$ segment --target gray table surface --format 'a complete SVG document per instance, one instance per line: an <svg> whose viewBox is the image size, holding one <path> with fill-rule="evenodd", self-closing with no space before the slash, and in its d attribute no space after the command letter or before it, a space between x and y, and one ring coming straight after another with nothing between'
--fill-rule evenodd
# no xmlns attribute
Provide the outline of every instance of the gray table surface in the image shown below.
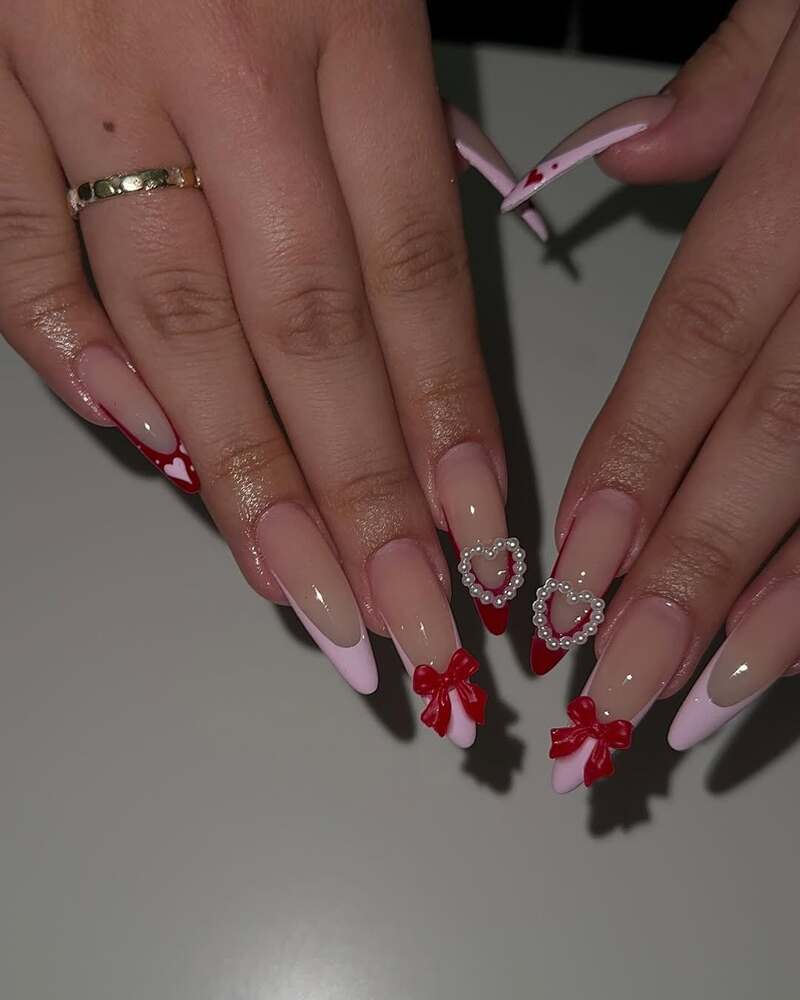
<svg viewBox="0 0 800 1000"><path fill-rule="evenodd" d="M678 702L660 706L640 729L614 780L560 799L550 791L546 736L591 665L587 654L539 681L527 671L528 613L522 597L513 608L510 636L484 636L459 590L455 604L466 644L487 664L482 675L495 700L490 722L466 755L417 728L404 674L386 641L377 642L383 686L372 700L355 697L288 618L251 593L203 514L155 474L112 432L94 431L72 416L4 346L0 351L2 486L0 644L0 994L10 1000L482 1000L487 997L631 998L795 996L798 808L795 747L800 686L784 685L740 724L688 755L669 752L663 734ZM554 187L540 201L562 236L549 256L514 218L497 219L494 198L468 177L464 192L484 334L509 444L512 525L531 552L531 579L552 561L551 523L574 453L615 378L646 304L699 197L699 189L623 190L589 165ZM623 98L660 89L666 69L512 51L442 49L438 55L443 92L481 117L520 171L581 118Z"/></svg>

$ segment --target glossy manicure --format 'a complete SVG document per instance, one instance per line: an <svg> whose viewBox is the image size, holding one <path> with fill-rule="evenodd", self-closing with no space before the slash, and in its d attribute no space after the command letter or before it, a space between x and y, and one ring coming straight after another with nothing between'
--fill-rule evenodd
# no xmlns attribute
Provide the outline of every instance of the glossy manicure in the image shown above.
<svg viewBox="0 0 800 1000"><path fill-rule="evenodd" d="M589 494L578 506L572 525L551 574L556 579L565 581L578 591L588 590L598 597L602 597L619 571L633 543L640 521L639 505L633 498L617 490L607 489ZM558 593L549 600L549 620L555 636L568 635L581 625L586 616L585 606L572 606ZM542 639L534 633L531 645L530 659L532 671L540 675L548 673L566 654L566 650L550 650Z"/></svg>
<svg viewBox="0 0 800 1000"><path fill-rule="evenodd" d="M503 201L501 210L505 212L515 209L551 182L582 162L601 153L611 146L630 138L661 123L675 106L674 96L664 94L632 100L607 110L583 125L565 139L541 160L513 189Z"/></svg>
<svg viewBox="0 0 800 1000"><path fill-rule="evenodd" d="M284 502L273 506L262 516L257 529L257 541L269 570L278 582L291 606L308 633L344 679L359 693L370 694L378 687L378 675L370 643L354 596L342 568L315 523L299 504Z"/></svg>
<svg viewBox="0 0 800 1000"><path fill-rule="evenodd" d="M672 602L656 596L646 596L637 599L624 611L602 656L582 693L594 702L598 722L604 726L618 721L638 723L680 667L686 655L691 638L691 622L685 611ZM553 770L553 789L560 793L571 791L583 782L586 764L598 742L590 737L573 753L556 761Z"/></svg>
<svg viewBox="0 0 800 1000"><path fill-rule="evenodd" d="M504 197L510 194L516 183L516 177L497 148L474 121L461 110L451 105L445 104L444 109L449 130L457 150L465 162L472 166ZM520 217L544 243L548 238L548 231L544 219L531 205L527 205L518 213Z"/></svg>
<svg viewBox="0 0 800 1000"><path fill-rule="evenodd" d="M449 606L438 581L421 547L411 539L399 539L388 543L375 553L369 562L368 573L376 608L390 633L405 668L412 677L418 665L429 665L441 673L447 670L454 653L462 646ZM450 691L451 717L447 733L452 742L463 748L469 747L475 740L475 723L466 713L456 693Z"/></svg>
<svg viewBox="0 0 800 1000"><path fill-rule="evenodd" d="M684 751L710 735L741 711L800 659L800 579L794 578L775 586L748 611L705 669L684 701L670 729L668 740L673 749Z"/></svg>
<svg viewBox="0 0 800 1000"><path fill-rule="evenodd" d="M77 362L77 375L85 390L135 447L175 485L186 493L197 493L200 488L200 482L190 457L160 405L141 379L114 350L103 345L95 345L84 349Z"/></svg>
<svg viewBox="0 0 800 1000"><path fill-rule="evenodd" d="M437 465L436 474L437 495L444 511L450 533L457 551L480 541L489 545L498 537L506 537L507 529L504 505L494 469L488 454L483 446L476 443L465 443L454 447L444 455ZM500 593L510 578L511 560L506 552L490 560L481 556L474 557L472 568L480 584L487 589ZM499 609L475 601L476 608L488 630L497 636L506 630L509 613L508 605Z"/></svg>

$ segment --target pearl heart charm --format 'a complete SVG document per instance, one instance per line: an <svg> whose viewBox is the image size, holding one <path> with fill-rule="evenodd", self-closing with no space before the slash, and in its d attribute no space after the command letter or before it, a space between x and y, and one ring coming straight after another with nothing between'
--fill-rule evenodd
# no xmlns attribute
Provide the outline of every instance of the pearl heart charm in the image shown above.
<svg viewBox="0 0 800 1000"><path fill-rule="evenodd" d="M566 582L550 578L536 591L536 599L533 603L533 624L537 634L545 643L549 650L554 651L559 649L567 650L576 645L584 645L589 638L596 633L600 624L604 619L605 602L588 590L576 591ZM549 611L548 601L557 591L572 605L586 604L590 612L584 625L570 634L555 636L548 618Z"/></svg>
<svg viewBox="0 0 800 1000"><path fill-rule="evenodd" d="M458 567L462 582L474 599L485 605L492 605L500 610L507 602L515 597L518 590L522 585L526 568L525 557L525 550L521 547L518 538L496 538L490 546L479 541L461 551ZM512 562L511 575L502 590L494 591L484 588L478 581L472 567L472 560L476 555L491 560L502 553L509 553Z"/></svg>
<svg viewBox="0 0 800 1000"><path fill-rule="evenodd" d="M176 457L169 463L165 463L163 467L164 472L170 477L191 483L191 477L188 475L185 462L182 457Z"/></svg>

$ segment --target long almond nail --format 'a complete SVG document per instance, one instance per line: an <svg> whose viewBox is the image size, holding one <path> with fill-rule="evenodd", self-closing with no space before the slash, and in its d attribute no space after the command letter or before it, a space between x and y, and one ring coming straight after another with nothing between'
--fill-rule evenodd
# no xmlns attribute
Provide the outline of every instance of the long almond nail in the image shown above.
<svg viewBox="0 0 800 1000"><path fill-rule="evenodd" d="M91 397L139 451L175 485L187 494L200 491L200 482L190 457L160 405L141 379L114 350L103 345L94 345L85 349L77 360L76 371L80 382Z"/></svg>
<svg viewBox="0 0 800 1000"><path fill-rule="evenodd" d="M421 547L411 539L398 539L386 544L373 555L367 568L376 608L384 621L406 670L416 681L420 667L427 667L443 678L450 704L447 735L458 747L467 748L474 742L476 719L470 715L470 709L456 688L454 673L462 667L456 655L464 652L448 603ZM427 701L435 700L433 694Z"/></svg>
<svg viewBox="0 0 800 1000"><path fill-rule="evenodd" d="M685 750L707 737L740 712L800 659L800 579L794 578L775 586L745 615L702 673L683 703L670 729L668 741L675 750Z"/></svg>
<svg viewBox="0 0 800 1000"><path fill-rule="evenodd" d="M661 123L674 107L675 99L673 95L663 94L631 100L608 110L583 125L565 139L541 160L513 189L502 203L501 210L505 212L515 209L551 182L579 164L612 146Z"/></svg>
<svg viewBox="0 0 800 1000"><path fill-rule="evenodd" d="M602 598L621 567L632 545L640 523L640 509L636 500L618 490L606 489L589 494L578 506L574 520L550 577L568 584L577 592L589 592L592 598ZM573 603L557 591L549 600L547 620L552 637L546 641L541 634L543 630L538 627L532 639L530 658L532 671L540 675L548 674L569 650L558 643L562 638L571 636L582 626L588 612L585 602Z"/></svg>
<svg viewBox="0 0 800 1000"><path fill-rule="evenodd" d="M342 568L314 522L301 505L283 501L269 508L258 523L257 540L270 571L276 578L290 604L308 633L344 679L359 693L370 694L378 687L378 675L372 651L356 601Z"/></svg>
<svg viewBox="0 0 800 1000"><path fill-rule="evenodd" d="M508 602L522 583L524 564L521 573L516 573L513 566L521 563L511 555L519 547L512 544L512 551L506 547L507 526L503 501L494 469L484 447L476 443L463 443L449 450L438 463L436 471L436 488L455 547L459 552L480 542L486 554L476 554L459 566L464 584L469 588L479 614L490 632L498 636L506 630L508 619ZM496 539L503 539L503 547L493 548Z"/></svg>
<svg viewBox="0 0 800 1000"><path fill-rule="evenodd" d="M510 194L516 183L515 175L499 151L474 120L452 105L445 104L444 109L449 131L459 154L467 164L473 167L504 197ZM543 217L530 205L526 205L519 213L520 217L544 243L548 238L548 229Z"/></svg>
<svg viewBox="0 0 800 1000"><path fill-rule="evenodd" d="M620 733L638 723L680 667L686 655L691 638L692 628L688 614L673 602L654 596L645 596L637 599L625 610L581 697L569 706L569 715L573 722L571 735L565 735L562 729L554 730L550 756L557 757L553 772L553 789L560 793L571 791L582 783L589 785L597 778L613 773L610 756L612 750L624 748ZM587 712L594 715L594 721L585 717ZM562 753L565 747L572 752Z"/></svg>

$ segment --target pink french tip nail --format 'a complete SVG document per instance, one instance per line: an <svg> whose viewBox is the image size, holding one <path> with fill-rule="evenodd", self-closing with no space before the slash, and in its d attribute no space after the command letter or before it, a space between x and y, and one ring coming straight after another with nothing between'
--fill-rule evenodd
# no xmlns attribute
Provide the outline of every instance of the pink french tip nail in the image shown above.
<svg viewBox="0 0 800 1000"><path fill-rule="evenodd" d="M794 578L775 585L749 609L709 663L684 701L670 728L667 741L676 750L686 750L709 736L738 714L795 664L800 653L800 618L797 613L800 603L800 579Z"/></svg>
<svg viewBox="0 0 800 1000"><path fill-rule="evenodd" d="M459 109L445 102L444 109L449 131L458 152L465 162L476 169L498 192L503 197L508 196L516 184L516 177L500 152L475 121ZM549 235L547 226L543 218L531 204L520 211L520 217L539 238L543 242L547 242Z"/></svg>
<svg viewBox="0 0 800 1000"><path fill-rule="evenodd" d="M201 487L198 475L186 449L178 437L168 417L143 381L113 349L104 345L94 345L84 349L77 362L77 372L80 382L91 398L135 447L178 488L189 495L198 492Z"/></svg>
<svg viewBox="0 0 800 1000"><path fill-rule="evenodd" d="M256 534L259 547L269 569L279 584L292 608L309 635L347 683L360 694L372 694L378 686L378 674L370 643L354 596L342 568L313 520L300 505L290 502L280 502L268 509L259 522Z"/></svg>
<svg viewBox="0 0 800 1000"><path fill-rule="evenodd" d="M686 655L691 637L691 623L685 611L671 601L655 596L645 596L637 599L622 613L609 642L580 696L567 706L571 725L552 730L550 755L555 761L552 774L552 789L562 794L614 774L613 754L630 746L633 728L638 724L678 670Z"/></svg>
<svg viewBox="0 0 800 1000"><path fill-rule="evenodd" d="M531 669L540 676L552 670L574 645L581 645L597 632L604 607L603 597L622 567L635 539L641 520L639 504L633 497L614 489L602 489L589 494L578 505L571 526L549 578L538 592L534 608L534 635L531 646Z"/></svg>
<svg viewBox="0 0 800 1000"><path fill-rule="evenodd" d="M429 668L431 672L442 678L440 691L449 696L450 705L445 733L454 744L466 750L476 739L476 719L469 714L469 706L460 693L469 694L471 689L458 684L456 674L461 668L457 654L464 653L449 606L431 566L418 543L410 539L396 539L386 544L373 555L367 568L376 608L385 623L404 667L414 681L416 691L419 668ZM430 694L422 713L422 722L439 732L426 715L434 694ZM465 679L464 684L473 684Z"/></svg>
<svg viewBox="0 0 800 1000"><path fill-rule="evenodd" d="M502 213L514 210L553 181L584 161L597 155L614 145L660 124L674 107L675 97L664 94L631 100L608 110L587 122L565 139L541 160L511 191L505 198L501 207Z"/></svg>
<svg viewBox="0 0 800 1000"><path fill-rule="evenodd" d="M508 537L504 502L495 470L488 452L482 445L475 442L464 442L453 447L440 458L436 466L435 479L437 495L445 516L452 541L460 558L458 566L462 584L466 587L486 628L494 635L502 634L507 627L510 604L524 581L525 553L517 539Z"/></svg>

